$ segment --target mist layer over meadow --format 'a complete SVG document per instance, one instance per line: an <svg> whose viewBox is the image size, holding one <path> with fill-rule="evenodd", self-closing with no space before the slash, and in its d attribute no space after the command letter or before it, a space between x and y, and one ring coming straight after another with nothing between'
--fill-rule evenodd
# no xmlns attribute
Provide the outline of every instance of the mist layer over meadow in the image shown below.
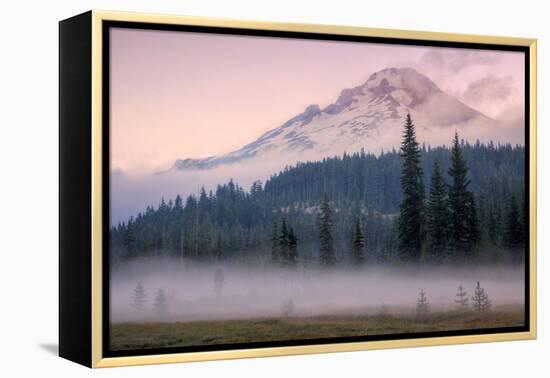
<svg viewBox="0 0 550 378"><path fill-rule="evenodd" d="M226 264L202 264L186 261L165 259L161 261L139 260L112 267L110 286L111 322L183 322L211 320L232 320L262 318L303 317L326 315L371 315L382 314L405 315L416 312L418 295L421 290L425 291L431 312L452 311L456 308L455 297L460 284L471 298L478 280L491 300L493 309L518 308L524 304L524 270L522 266L501 266L497 267L467 266L452 268L432 266L411 266L405 267L371 266L360 269L342 269L320 270L311 268L294 270L283 269L267 265L249 266ZM139 292L139 306L136 306L136 289L140 286Z"/></svg>

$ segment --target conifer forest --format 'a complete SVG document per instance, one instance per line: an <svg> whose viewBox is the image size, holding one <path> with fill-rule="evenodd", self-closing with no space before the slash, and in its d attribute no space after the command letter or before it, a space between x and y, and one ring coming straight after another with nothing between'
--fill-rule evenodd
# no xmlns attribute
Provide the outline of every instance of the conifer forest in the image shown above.
<svg viewBox="0 0 550 378"><path fill-rule="evenodd" d="M396 264L419 263L431 264L500 263L522 263L524 258L526 204L524 188L525 148L521 146L464 142L458 134L445 146L432 147L416 140L413 121L409 116L405 122L402 147L376 156L363 151L290 166L272 176L264 183L256 181L248 189L231 180L208 191L202 188L186 197L162 198L126 221L112 227L110 234L112 260L116 262L144 257L185 259L201 262L230 262L279 265L285 267L330 266L351 267L366 264Z"/></svg>
<svg viewBox="0 0 550 378"><path fill-rule="evenodd" d="M521 326L524 322L523 301L523 269L526 237L525 152L524 146L464 141L457 132L445 146L430 146L416 138L414 121L409 114L403 121L401 148L374 155L363 150L285 167L264 182L256 181L245 189L234 179L218 185L214 190L201 189L185 197L163 198L110 229L113 303L111 345L113 349L132 349L261 341L362 336L368 328L375 334L404 333Z"/></svg>

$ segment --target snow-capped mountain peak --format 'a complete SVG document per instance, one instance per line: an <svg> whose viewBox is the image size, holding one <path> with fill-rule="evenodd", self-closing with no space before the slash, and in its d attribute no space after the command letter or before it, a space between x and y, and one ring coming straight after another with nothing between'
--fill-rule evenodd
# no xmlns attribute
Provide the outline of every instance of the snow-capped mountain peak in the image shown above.
<svg viewBox="0 0 550 378"><path fill-rule="evenodd" d="M365 88L378 95L391 94L396 95L406 102L404 105L414 108L415 106L423 103L432 96L442 92L435 83L425 76L420 74L415 70L411 68L387 68L371 75L365 84ZM407 96L399 96L404 93Z"/></svg>
<svg viewBox="0 0 550 378"><path fill-rule="evenodd" d="M309 105L302 113L291 118L282 125L263 134L259 138L236 151L220 156L214 156L203 159L179 159L173 164L175 170L210 169L223 165L258 159L271 159L285 157L286 164L293 164L299 161L320 159L327 156L340 155L345 151L352 152L362 149L375 153L399 145L404 116L409 112L422 133L441 128L459 129L473 126L479 127L496 122L443 92L432 80L411 68L399 68L391 67L372 73L365 83L356 87L342 90L336 101L322 109L317 104Z"/></svg>

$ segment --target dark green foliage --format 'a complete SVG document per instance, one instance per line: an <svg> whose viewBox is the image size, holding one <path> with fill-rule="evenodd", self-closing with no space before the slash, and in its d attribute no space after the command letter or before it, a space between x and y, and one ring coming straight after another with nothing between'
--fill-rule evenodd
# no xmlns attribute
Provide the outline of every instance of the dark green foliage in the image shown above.
<svg viewBox="0 0 550 378"><path fill-rule="evenodd" d="M457 133L453 141L452 153L451 157L452 165L448 172L452 179L452 181L449 192L449 203L451 219L451 245L455 253L464 251L469 247L469 242L467 232L467 205L466 207L467 188L470 182L467 177L467 167L463 157Z"/></svg>
<svg viewBox="0 0 550 378"><path fill-rule="evenodd" d="M519 251L521 251L524 245L524 232L522 223L523 217L519 210L516 198L513 194L509 201L506 214L504 236L504 245L508 250L517 255Z"/></svg>
<svg viewBox="0 0 550 378"><path fill-rule="evenodd" d="M494 206L489 206L488 210L487 221L487 235L491 244L496 246L500 246L500 231L501 227L500 224L500 220L501 216L498 212L498 208Z"/></svg>
<svg viewBox="0 0 550 378"><path fill-rule="evenodd" d="M289 237L289 232L287 224L286 219L283 218L281 227L281 231L278 237L278 243L279 257L278 259L281 265L282 266L286 266L288 262L289 258L289 248L290 244Z"/></svg>
<svg viewBox="0 0 550 378"><path fill-rule="evenodd" d="M288 237L288 253L286 262L286 266L293 268L295 268L297 264L298 260L298 240L296 236L292 227L289 228Z"/></svg>
<svg viewBox="0 0 550 378"><path fill-rule="evenodd" d="M125 252L124 256L129 259L133 258L137 256L136 243L136 237L134 227L134 221L132 217L128 221L126 228L124 232L124 237L123 241L124 251Z"/></svg>
<svg viewBox="0 0 550 378"><path fill-rule="evenodd" d="M418 142L416 141L415 128L409 113L407 115L404 127L403 138L400 155L403 159L402 171L400 180L403 196L400 207L399 218L399 255L402 260L409 261L418 261L421 252L423 235L424 195L424 191L423 172L420 163L420 158L421 154Z"/></svg>
<svg viewBox="0 0 550 378"><path fill-rule="evenodd" d="M451 166L448 172L452 180L449 190L450 231L450 247L455 259L462 262L474 249L479 239L479 235L477 215L477 210L474 196L469 190L470 180L468 177L468 167L463 155L463 151L457 133L455 133L451 154Z"/></svg>
<svg viewBox="0 0 550 378"><path fill-rule="evenodd" d="M523 232L521 224L521 217L517 203L515 195L512 195L510 198L507 209L506 217L505 232L504 236L505 240L505 246L510 250L515 250L522 246L523 240Z"/></svg>
<svg viewBox="0 0 550 378"><path fill-rule="evenodd" d="M305 264L318 264L320 248L320 226L318 214L324 198L324 187L330 199L332 244L335 252L342 251L340 263L352 263L353 232L357 218L361 218L365 247L365 260L374 263L390 263L398 261L399 232L397 218L402 197L400 185L400 172L402 158L395 150L376 156L362 152L315 162L301 163L272 176L263 186L258 182L254 183L248 192L232 181L218 186L212 191L200 190L184 199L178 196L172 201L161 201L158 206L147 206L145 210L129 220L112 227L110 233L111 257L116 261L126 258L162 256L206 261L237 259L241 261L269 261L278 254L278 240L282 219L292 226L295 236L299 236L299 262ZM465 143L461 145L463 157L468 166L471 182L468 188L474 193L480 231L480 244L489 250L502 249L509 200L511 195L523 200L524 148L519 146ZM451 162L451 150L446 147L432 148L428 146L421 159L425 183L431 183L434 162L439 161L442 172L447 172ZM444 173L442 178L450 184L452 179Z"/></svg>
<svg viewBox="0 0 550 378"><path fill-rule="evenodd" d="M277 221L273 222L273 229L271 239L271 257L272 261L274 264L278 264L279 262L280 253L279 248L279 238L277 222L275 222Z"/></svg>
<svg viewBox="0 0 550 378"><path fill-rule="evenodd" d="M365 260L365 239L362 232L361 228L361 224L359 219L357 219L355 227L352 245L352 258L354 266L360 266L364 264Z"/></svg>
<svg viewBox="0 0 550 378"><path fill-rule="evenodd" d="M449 223L450 219L449 214L447 190L447 186L443 178L439 164L436 160L434 164L430 187L429 197L427 202L426 213L427 249L427 260L434 262L441 262L445 261L448 248L449 238Z"/></svg>
<svg viewBox="0 0 550 378"><path fill-rule="evenodd" d="M480 227L478 213L478 207L476 201L475 196L473 192L468 192L466 197L467 215L467 230L469 241L469 252L473 249L479 244L480 240Z"/></svg>
<svg viewBox="0 0 550 378"><path fill-rule="evenodd" d="M468 310L469 308L469 301L467 292L466 292L463 287L461 283L458 288L458 290L456 294L455 303L458 311L464 312Z"/></svg>
<svg viewBox="0 0 550 378"><path fill-rule="evenodd" d="M320 204L326 191L334 204L347 203L360 203L365 207L384 213L397 213L403 197L400 182L403 160L398 151L393 150L377 156L363 151L338 157L326 158L320 161L299 163L294 167L289 167L271 177L266 183L262 196L273 207L285 207L290 203L301 204ZM493 192L497 191L498 195L496 201L507 191L514 189L523 182L524 170L524 148L520 146L485 144L478 143L472 144L466 142L461 146L463 157L469 169L471 182L469 188L474 193L491 188ZM447 147L427 147L423 154L420 162L424 175L424 182L427 187L430 182L433 165L438 160L442 171L446 174L451 165L451 149ZM444 177L446 181L450 183L449 177Z"/></svg>
<svg viewBox="0 0 550 378"><path fill-rule="evenodd" d="M332 234L332 229L333 225L332 220L332 211L330 207L327 194L325 194L321 208L319 220L319 246L320 254L319 261L321 266L333 266L336 262L336 256L334 244L334 240Z"/></svg>
<svg viewBox="0 0 550 378"><path fill-rule="evenodd" d="M417 314L419 315L423 315L429 312L429 303L425 292L422 288L417 299Z"/></svg>
<svg viewBox="0 0 550 378"><path fill-rule="evenodd" d="M275 261L277 261L281 267L290 268L296 267L298 258L298 240L294 232L293 228L288 226L285 218L283 218L281 227L281 231L274 240L276 240L276 244L273 247L277 254Z"/></svg>
<svg viewBox="0 0 550 378"><path fill-rule="evenodd" d="M478 281L474 292L474 296L472 296L472 306L474 311L479 312L485 312L489 311L491 307L491 303L488 296L483 287L480 286L480 282Z"/></svg>

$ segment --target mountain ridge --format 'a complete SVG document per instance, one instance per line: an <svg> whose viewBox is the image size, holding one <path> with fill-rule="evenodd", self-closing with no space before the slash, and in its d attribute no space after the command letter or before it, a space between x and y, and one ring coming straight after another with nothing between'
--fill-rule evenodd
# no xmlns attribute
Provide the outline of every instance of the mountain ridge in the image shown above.
<svg viewBox="0 0 550 378"><path fill-rule="evenodd" d="M443 92L431 79L412 68L406 67L401 68L391 67L373 73L363 84L342 90L335 102L323 108L316 104L308 105L303 112L291 118L280 126L266 132L250 143L235 151L226 154L199 159L177 159L170 170L203 170L256 159L272 159L287 156L290 162L316 159L341 153L357 151L362 148L371 152L399 142L402 119L409 112L421 130L452 127L459 129L474 124L481 126L493 125L496 121Z"/></svg>

